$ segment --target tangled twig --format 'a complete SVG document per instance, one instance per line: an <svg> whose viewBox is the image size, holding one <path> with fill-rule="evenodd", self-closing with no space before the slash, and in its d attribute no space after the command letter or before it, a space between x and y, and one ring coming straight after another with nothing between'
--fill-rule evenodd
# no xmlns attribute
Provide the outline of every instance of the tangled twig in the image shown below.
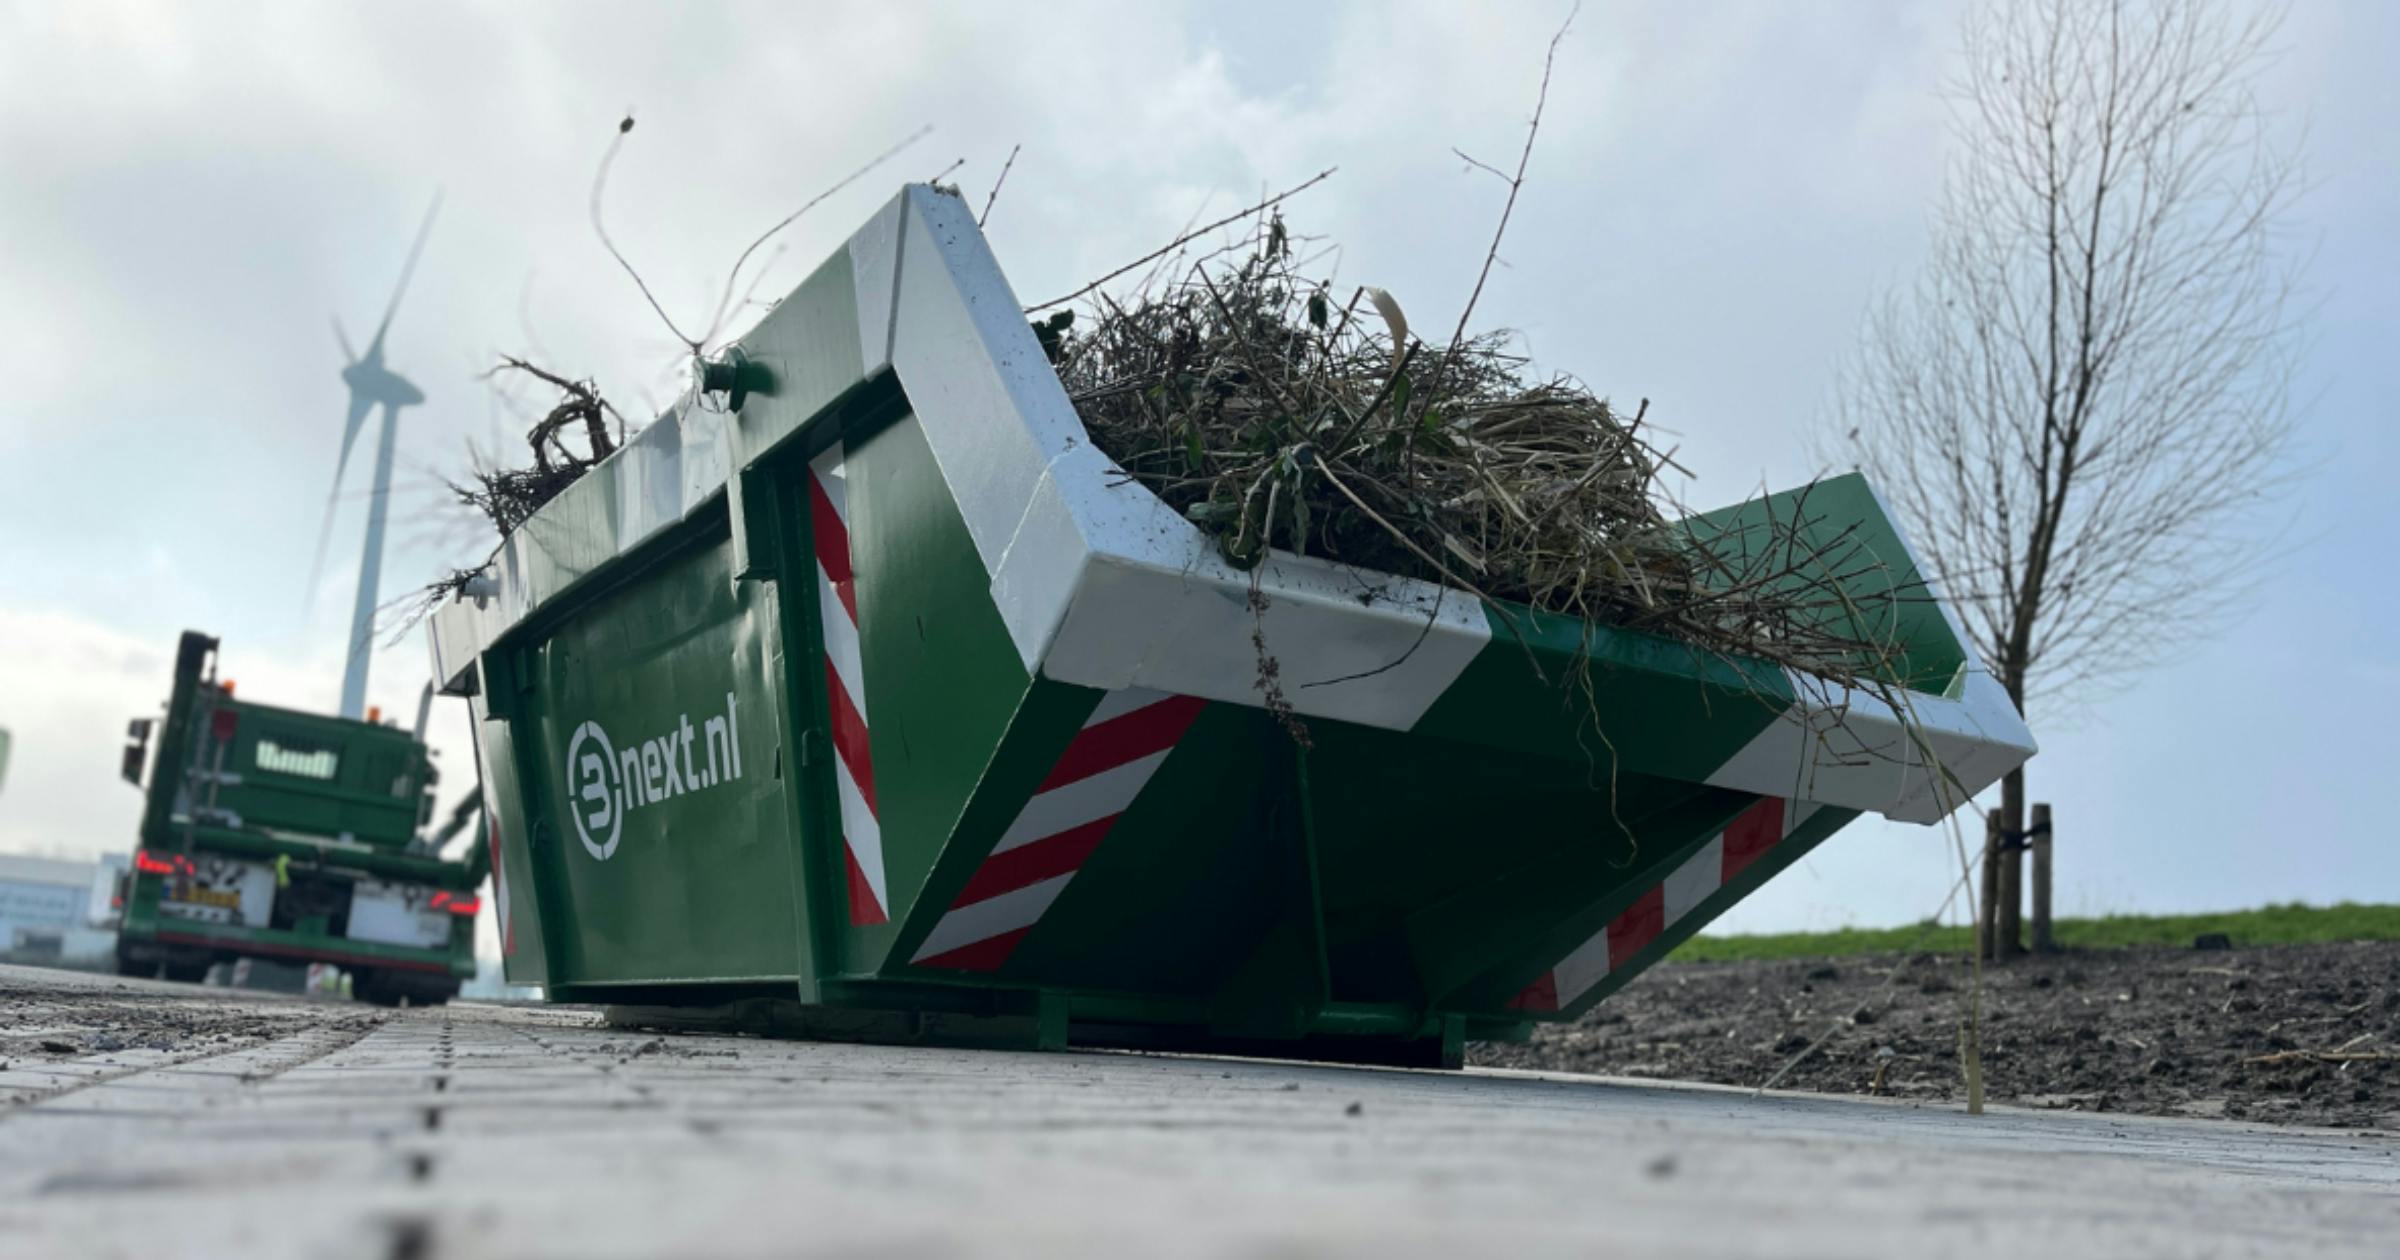
<svg viewBox="0 0 2400 1260"><path fill-rule="evenodd" d="M476 467L471 475L472 484L451 483L450 488L459 501L481 512L503 536L515 530L538 509L615 451L622 443L628 428L621 414L600 395L593 381L572 379L514 356L505 356L485 377L511 371L526 374L559 390L561 398L525 435L534 462L531 468ZM567 435L580 432L585 448L580 453L567 444ZM608 420L616 420L616 436L610 434ZM438 585L457 585L455 576Z"/></svg>

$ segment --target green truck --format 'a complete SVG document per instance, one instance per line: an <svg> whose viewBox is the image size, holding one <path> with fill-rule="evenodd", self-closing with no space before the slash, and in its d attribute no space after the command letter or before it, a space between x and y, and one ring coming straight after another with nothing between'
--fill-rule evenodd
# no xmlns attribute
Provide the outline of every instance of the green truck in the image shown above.
<svg viewBox="0 0 2400 1260"><path fill-rule="evenodd" d="M242 701L217 674L218 640L186 631L177 652L174 688L163 719L136 719L130 726L122 764L125 779L146 787L138 844L126 878L116 959L121 973L196 982L216 963L246 958L336 966L350 973L356 997L384 1004L444 1002L474 973L474 924L489 866L487 845L480 831L461 860L444 860L441 850L480 815L480 794L469 795L440 827L429 832L438 777L420 732Z"/></svg>

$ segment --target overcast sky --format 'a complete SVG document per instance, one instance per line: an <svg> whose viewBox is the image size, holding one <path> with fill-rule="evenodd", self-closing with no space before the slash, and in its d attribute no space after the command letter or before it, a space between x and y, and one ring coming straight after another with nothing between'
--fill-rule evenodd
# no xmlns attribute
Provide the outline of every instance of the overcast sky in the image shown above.
<svg viewBox="0 0 2400 1260"><path fill-rule="evenodd" d="M785 292L897 187L968 159L953 177L979 205L1012 145L1023 144L988 233L1021 299L1048 299L1268 190L1341 168L1289 210L1296 229L1340 243L1340 278L1389 288L1418 324L1447 327L1467 295L1505 188L1450 154L1513 161L1560 4L838 5L122 5L84 1L0 6L0 720L17 738L0 799L0 851L85 855L130 845L139 802L114 776L123 721L162 700L179 630L215 632L244 695L329 710L336 699L368 459L355 460L323 589L303 590L346 400L329 315L364 344L430 198L445 197L424 261L392 328L388 361L429 395L403 418L387 596L489 547L442 499L472 442L514 444L523 426L477 378L498 352L524 352L645 413L673 396L677 345L600 250L585 217L594 166L627 108L639 117L609 186L609 225L677 319L698 324L743 243L869 156L928 123L932 135L789 230L760 294ZM1832 374L1873 295L1914 272L1947 147L1940 85L1954 67L1956 11L1945 4L1590 4L1565 43L1529 183L1477 322L1517 328L1542 367L1571 371L1673 430L1699 507L1806 480ZM2385 785L2400 747L2383 717L2400 708L2393 402L2400 394L2400 7L2369 1L2298 6L2264 84L2280 123L2305 134L2312 182L2285 245L2307 263L2314 308L2299 400L2310 471L2251 613L2219 639L2076 711L2037 712L2033 797L2057 802L2060 913L2222 908L2276 900L2400 900L2400 859ZM1736 911L1723 926L1751 930L1909 922L1940 905L1957 865L1940 830L1861 822ZM378 656L369 698L410 715L429 669L415 634ZM462 709L443 704L435 731L453 795L473 779Z"/></svg>

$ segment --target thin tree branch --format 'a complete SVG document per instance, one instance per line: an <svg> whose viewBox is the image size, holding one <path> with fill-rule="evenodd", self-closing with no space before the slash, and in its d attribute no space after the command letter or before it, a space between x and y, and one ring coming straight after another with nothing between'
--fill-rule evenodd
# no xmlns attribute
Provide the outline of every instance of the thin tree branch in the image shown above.
<svg viewBox="0 0 2400 1260"><path fill-rule="evenodd" d="M1075 301L1138 268L1173 253L1197 238L1242 219L1256 215L1322 182L1338 171L1338 167L1327 169L1299 184L1234 213L1195 229L1190 229L1166 245L1123 266L1062 297L1023 308L1025 313L1030 314Z"/></svg>
<svg viewBox="0 0 2400 1260"><path fill-rule="evenodd" d="M987 197L985 205L978 216L977 225L979 229L985 226L992 208L1022 146L1020 143L1013 146Z"/></svg>
<svg viewBox="0 0 2400 1260"><path fill-rule="evenodd" d="M701 344L682 332L648 288L646 283L608 235L602 217L603 196L608 175L627 135L634 127L635 119L628 113L621 121L598 167L589 197L589 215L591 223L605 249L633 281L645 300L674 336L697 353Z"/></svg>
<svg viewBox="0 0 2400 1260"><path fill-rule="evenodd" d="M729 271L723 292L709 323L707 337L712 339L719 330L742 268L756 250L809 211L920 141L934 129L928 123L877 155L813 197L768 229L746 247ZM699 353L699 343L693 343L695 353Z"/></svg>
<svg viewBox="0 0 2400 1260"><path fill-rule="evenodd" d="M1579 0L1549 42L1545 56L1536 105L1513 177L1508 177L1509 193L1470 297L1462 309L1452 337L1445 351L1444 362L1450 361L1464 340L1466 329L1495 262L1522 186L1544 113L1557 50L1579 13L1581 5ZM1484 165L1469 158L1476 166Z"/></svg>

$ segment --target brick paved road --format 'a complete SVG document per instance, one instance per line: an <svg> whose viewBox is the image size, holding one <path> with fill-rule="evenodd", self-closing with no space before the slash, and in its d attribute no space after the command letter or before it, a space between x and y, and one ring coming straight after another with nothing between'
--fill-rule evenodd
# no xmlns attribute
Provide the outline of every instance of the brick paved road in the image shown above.
<svg viewBox="0 0 2400 1260"><path fill-rule="evenodd" d="M472 1006L386 1015L360 1007L0 967L0 1255L351 1257L1041 1253L1066 1256L1518 1255L2127 1256L2387 1256L2400 1232L2400 1145L2367 1135L2077 1114L2002 1112L1975 1121L1945 1109L1553 1077L1377 1071L1181 1058L893 1049L619 1032L576 1010Z"/></svg>

